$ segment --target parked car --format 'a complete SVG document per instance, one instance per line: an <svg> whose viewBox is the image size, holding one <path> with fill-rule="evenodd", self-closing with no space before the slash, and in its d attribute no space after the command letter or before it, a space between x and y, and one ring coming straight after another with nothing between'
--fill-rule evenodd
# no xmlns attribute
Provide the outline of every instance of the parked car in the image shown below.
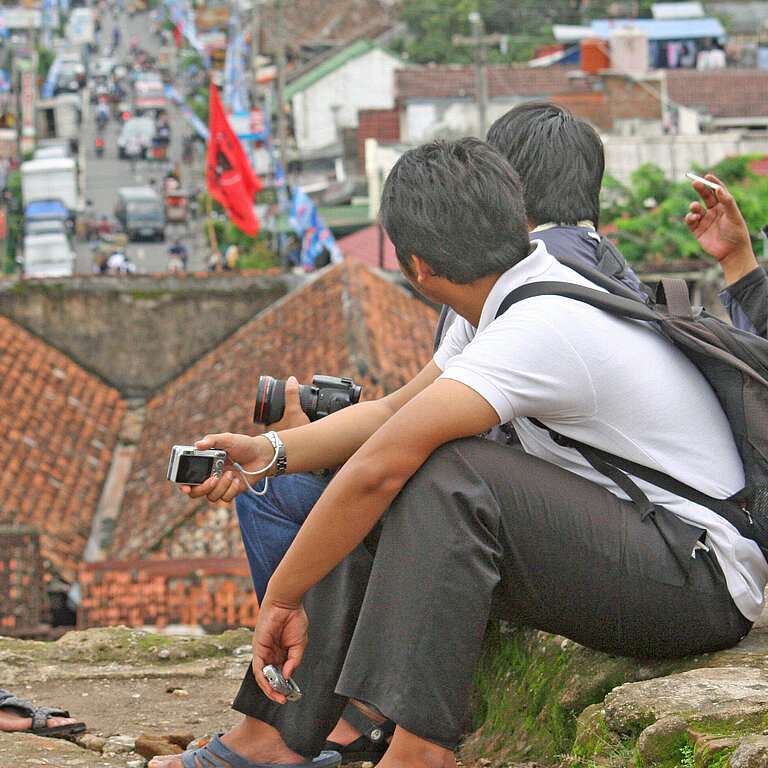
<svg viewBox="0 0 768 768"><path fill-rule="evenodd" d="M144 239L151 239L164 240L165 218L165 208L159 196L151 187L145 186L137 187L123 187L118 190L118 197L114 213L116 219L123 230L131 240Z"/></svg>
<svg viewBox="0 0 768 768"><path fill-rule="evenodd" d="M75 253L67 236L57 233L28 235L24 240L21 261L20 265L25 276L32 277L62 277L74 275Z"/></svg>
<svg viewBox="0 0 768 768"><path fill-rule="evenodd" d="M130 117L123 123L117 140L118 156L122 159L127 158L126 147L133 139L137 140L140 145L143 155L152 146L155 133L155 123L153 117Z"/></svg>

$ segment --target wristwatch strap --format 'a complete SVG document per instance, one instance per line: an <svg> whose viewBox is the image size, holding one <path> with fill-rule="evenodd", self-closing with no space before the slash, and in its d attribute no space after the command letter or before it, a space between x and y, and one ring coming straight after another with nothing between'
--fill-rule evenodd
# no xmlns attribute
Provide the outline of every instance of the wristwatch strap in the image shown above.
<svg viewBox="0 0 768 768"><path fill-rule="evenodd" d="M284 474L287 468L287 463L286 450L284 444L276 432L272 431L264 432L264 436L270 441L275 451L276 457L275 469L274 476L278 476Z"/></svg>

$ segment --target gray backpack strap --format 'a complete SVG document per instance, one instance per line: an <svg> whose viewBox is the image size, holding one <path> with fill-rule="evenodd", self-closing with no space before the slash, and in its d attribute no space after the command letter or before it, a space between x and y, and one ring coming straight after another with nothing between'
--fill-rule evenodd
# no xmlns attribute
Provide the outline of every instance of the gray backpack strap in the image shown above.
<svg viewBox="0 0 768 768"><path fill-rule="evenodd" d="M612 241L606 237L601 237L597 247L596 254L598 262L597 265L597 270L603 274L620 280L625 274L628 267L626 260Z"/></svg>
<svg viewBox="0 0 768 768"><path fill-rule="evenodd" d="M667 306L670 317L691 320L693 319L693 311L690 300L688 285L684 280L675 278L662 278L659 289L657 292L657 303L664 304Z"/></svg>

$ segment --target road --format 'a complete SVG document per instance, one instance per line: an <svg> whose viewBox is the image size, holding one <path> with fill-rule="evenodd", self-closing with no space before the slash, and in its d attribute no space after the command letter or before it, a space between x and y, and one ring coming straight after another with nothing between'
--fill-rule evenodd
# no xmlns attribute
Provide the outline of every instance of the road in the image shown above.
<svg viewBox="0 0 768 768"><path fill-rule="evenodd" d="M84 200L91 201L96 217L107 215L114 225L114 211L119 187L123 186L144 185L154 181L157 189L161 190L168 162L181 163L181 138L192 131L175 104L169 104L167 111L171 121L171 140L167 162L143 160L133 164L128 160L118 160L117 151L118 123L111 120L103 134L105 150L102 157L96 157L95 144L97 132L93 105L84 99L80 154L81 184ZM177 237L184 243L189 254L189 269L203 269L205 258L205 241L199 225L193 222L186 226L177 224L167 225L165 242L130 242L126 253L139 272L158 272L167 270L167 249ZM154 55L158 54L160 46L159 40L150 33L150 14L145 12L130 18L125 13L116 19L107 12L102 22L102 42L111 41L114 24L119 24L122 37L117 57L130 66L129 41L134 34L139 38L140 47ZM181 189L185 190L204 185L204 159L198 156L191 166L182 167ZM94 252L94 242L76 240L76 273L91 272ZM180 80L173 85L183 94L186 85Z"/></svg>

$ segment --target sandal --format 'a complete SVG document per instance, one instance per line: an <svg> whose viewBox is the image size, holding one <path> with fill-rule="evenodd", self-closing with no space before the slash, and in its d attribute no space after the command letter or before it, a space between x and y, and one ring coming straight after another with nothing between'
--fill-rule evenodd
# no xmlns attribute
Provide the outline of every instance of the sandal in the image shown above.
<svg viewBox="0 0 768 768"><path fill-rule="evenodd" d="M375 764L382 758L388 747L387 739L394 733L395 723L388 719L381 723L376 723L360 710L349 702L342 713L342 717L363 734L346 746L330 741L326 741L323 750L333 750L340 753L342 765L359 762L369 761Z"/></svg>
<svg viewBox="0 0 768 768"><path fill-rule="evenodd" d="M70 717L68 711L54 707L36 707L32 702L13 695L10 691L0 688L0 708L10 708L16 711L21 717L32 717L32 724L30 728L22 731L13 731L13 733L31 733L43 736L54 736L69 735L81 732L86 729L85 723L79 722L63 725L47 727L46 722L51 717Z"/></svg>
<svg viewBox="0 0 768 768"><path fill-rule="evenodd" d="M218 734L208 743L197 749L184 752L181 757L184 768L235 768L335 768L341 763L341 757L337 752L324 751L310 762L287 765L274 764L270 765L257 763L244 757L230 748L219 739L222 734Z"/></svg>

